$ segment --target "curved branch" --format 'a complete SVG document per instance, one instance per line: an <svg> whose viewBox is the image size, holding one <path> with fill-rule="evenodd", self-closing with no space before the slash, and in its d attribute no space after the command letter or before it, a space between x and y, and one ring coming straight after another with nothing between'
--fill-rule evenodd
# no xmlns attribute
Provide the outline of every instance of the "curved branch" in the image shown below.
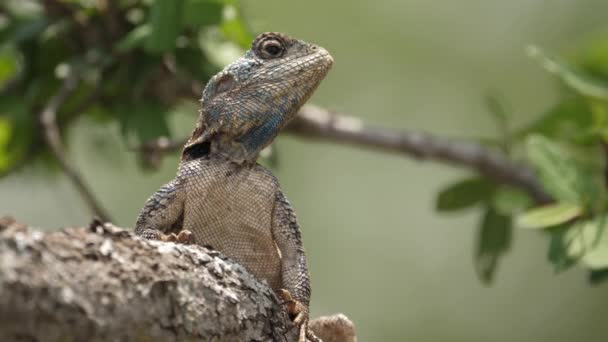
<svg viewBox="0 0 608 342"><path fill-rule="evenodd" d="M72 71L64 81L61 88L57 92L48 102L39 115L39 121L42 127L43 137L45 142L58 162L61 168L68 178L74 185L84 200L86 204L96 216L105 221L111 221L110 216L98 201L90 188L86 183L75 166L71 165L65 153L56 119L58 110L66 101L76 88L80 80L78 72Z"/></svg>

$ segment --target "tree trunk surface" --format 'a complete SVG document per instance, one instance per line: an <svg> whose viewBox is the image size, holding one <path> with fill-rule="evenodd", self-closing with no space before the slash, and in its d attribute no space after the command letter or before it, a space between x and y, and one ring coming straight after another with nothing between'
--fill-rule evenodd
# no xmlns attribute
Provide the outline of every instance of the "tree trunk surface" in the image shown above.
<svg viewBox="0 0 608 342"><path fill-rule="evenodd" d="M251 275L241 266L215 251L194 245L186 245L141 239L128 231L111 225L95 222L88 228L67 228L59 231L44 233L29 229L9 218L2 218L0 222L0 341L296 341L297 332L271 289ZM356 342L353 324L342 314L311 322L313 329L327 341Z"/></svg>

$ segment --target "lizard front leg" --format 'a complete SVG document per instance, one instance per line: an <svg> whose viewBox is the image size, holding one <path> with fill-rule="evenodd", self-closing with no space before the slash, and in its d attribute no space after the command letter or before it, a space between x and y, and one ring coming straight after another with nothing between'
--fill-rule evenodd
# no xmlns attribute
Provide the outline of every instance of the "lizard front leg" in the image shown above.
<svg viewBox="0 0 608 342"><path fill-rule="evenodd" d="M312 341L321 341L308 329L309 313L309 304L311 292L310 285L310 281L305 252L302 242L301 234L295 213L290 204L280 189L278 189L275 198L272 229L273 237L277 246L281 253L282 283L283 289L276 289L279 296L286 303L288 312L293 321L299 328L299 342L305 342L307 338Z"/></svg>
<svg viewBox="0 0 608 342"><path fill-rule="evenodd" d="M182 224L185 193L180 180L177 178L162 187L148 199L140 213L136 222L135 229L136 234L145 238L166 241L170 241L184 243L193 243L194 239L193 234L188 231L180 231ZM175 234L178 230L179 234Z"/></svg>

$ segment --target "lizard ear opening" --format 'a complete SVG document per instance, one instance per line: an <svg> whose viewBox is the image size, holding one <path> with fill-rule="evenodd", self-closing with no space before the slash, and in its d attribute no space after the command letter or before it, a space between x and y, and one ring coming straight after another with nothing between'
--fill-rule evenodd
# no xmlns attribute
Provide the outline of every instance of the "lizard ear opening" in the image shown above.
<svg viewBox="0 0 608 342"><path fill-rule="evenodd" d="M191 160L198 158L203 157L209 154L211 149L209 139L211 131L207 129L205 125L201 123L204 114L202 109L199 114L199 120L189 139L185 145L182 154L182 161L186 161Z"/></svg>
<svg viewBox="0 0 608 342"><path fill-rule="evenodd" d="M210 151L210 147L211 143L208 141L204 141L199 143L193 144L185 147L182 156L182 160L185 161L193 160L199 158L209 155Z"/></svg>
<svg viewBox="0 0 608 342"><path fill-rule="evenodd" d="M209 98L213 98L216 96L226 92L232 90L236 84L236 80L234 76L228 73L224 73L216 80L212 80L210 84L213 84L213 86L210 90L210 93L208 94Z"/></svg>

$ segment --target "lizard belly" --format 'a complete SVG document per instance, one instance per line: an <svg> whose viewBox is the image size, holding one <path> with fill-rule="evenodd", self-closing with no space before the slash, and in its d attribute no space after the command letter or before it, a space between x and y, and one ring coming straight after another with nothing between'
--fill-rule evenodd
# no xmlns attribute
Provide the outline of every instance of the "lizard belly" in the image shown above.
<svg viewBox="0 0 608 342"><path fill-rule="evenodd" d="M272 234L272 218L276 188L276 181L260 166L249 167L217 160L194 160L188 166L193 169L188 178L186 193L183 227L194 233L197 244L208 245L217 250L246 267L250 272L259 278L266 280L273 289L281 288L281 258Z"/></svg>

